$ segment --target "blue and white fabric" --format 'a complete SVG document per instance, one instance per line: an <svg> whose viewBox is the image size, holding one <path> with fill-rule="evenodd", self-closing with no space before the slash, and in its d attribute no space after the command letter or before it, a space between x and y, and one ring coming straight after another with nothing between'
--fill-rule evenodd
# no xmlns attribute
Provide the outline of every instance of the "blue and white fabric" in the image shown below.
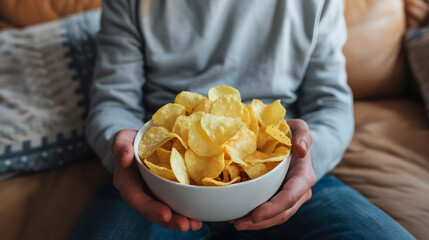
<svg viewBox="0 0 429 240"><path fill-rule="evenodd" d="M31 172L49 169L82 159L91 153L84 136L84 128L88 107L88 94L96 52L94 37L99 28L100 10L92 10L55 21L21 29L7 30L0 31L0 174L16 172Z"/></svg>

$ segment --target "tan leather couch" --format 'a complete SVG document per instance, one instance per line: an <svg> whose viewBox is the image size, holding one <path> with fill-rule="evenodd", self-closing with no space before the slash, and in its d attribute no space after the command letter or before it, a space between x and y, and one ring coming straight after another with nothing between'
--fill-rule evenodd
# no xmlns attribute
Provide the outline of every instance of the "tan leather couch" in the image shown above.
<svg viewBox="0 0 429 240"><path fill-rule="evenodd" d="M429 0L345 0L345 13L349 34L349 38L344 50L346 56L349 81L354 93L356 130L354 138L341 163L332 173L337 176L363 194L372 202L388 213L413 234L417 239L429 239L429 126L422 103L415 91L415 86L407 66L406 52L403 46L403 35L408 27L429 25ZM0 182L0 231L2 239L65 239L93 196L97 187L105 180L107 173L95 158L73 164L53 170L21 176ZM9 0L0 2L0 28L22 27L51 20L83 10L99 7L101 0L56 0L40 0L36 2L29 0L23 1Z"/></svg>
<svg viewBox="0 0 429 240"><path fill-rule="evenodd" d="M404 1L400 0L345 0L345 13L348 29L348 40L344 49L347 60L347 69L350 85L353 91L355 100L355 135L341 163L332 173L366 196L369 200L392 216L418 239L429 239L429 124L423 105L414 89L415 85L407 65L406 49L404 48L403 35L408 27L429 26L429 1L417 0Z"/></svg>

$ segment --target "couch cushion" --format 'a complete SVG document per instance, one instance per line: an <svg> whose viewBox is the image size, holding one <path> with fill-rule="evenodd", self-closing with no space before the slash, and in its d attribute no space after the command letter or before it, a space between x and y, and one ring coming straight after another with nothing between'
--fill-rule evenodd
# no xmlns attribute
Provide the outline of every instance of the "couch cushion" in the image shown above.
<svg viewBox="0 0 429 240"><path fill-rule="evenodd" d="M429 0L404 0L406 9L406 13L407 25L409 27L413 27L428 26L429 24Z"/></svg>
<svg viewBox="0 0 429 240"><path fill-rule="evenodd" d="M66 239L68 235L92 199L96 191L96 188L102 184L106 178L107 172L101 164L99 160L83 161L53 170L23 176L0 182L0 230L2 239Z"/></svg>
<svg viewBox="0 0 429 240"><path fill-rule="evenodd" d="M55 20L65 16L91 9L98 8L101 6L101 0L43 0L2 0L0 3L0 29L9 28L19 28L45 22Z"/></svg>
<svg viewBox="0 0 429 240"><path fill-rule="evenodd" d="M385 211L419 239L425 239L429 234L429 177L429 126L426 120L423 104L405 100L386 101L372 102L359 101L355 103L355 113L356 129L354 137L341 163L333 172L338 177L367 197L373 203Z"/></svg>
<svg viewBox="0 0 429 240"><path fill-rule="evenodd" d="M348 39L344 47L344 53L347 59L346 66L348 74L348 81L353 91L355 99L372 98L400 95L405 88L404 71L404 55L401 50L402 39L406 25L404 7L402 0L367 0L363 1L345 0L345 15L348 32Z"/></svg>

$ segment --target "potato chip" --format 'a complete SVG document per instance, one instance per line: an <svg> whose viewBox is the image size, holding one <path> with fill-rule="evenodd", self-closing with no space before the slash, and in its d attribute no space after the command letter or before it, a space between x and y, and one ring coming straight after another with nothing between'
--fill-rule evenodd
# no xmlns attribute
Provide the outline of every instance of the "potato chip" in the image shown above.
<svg viewBox="0 0 429 240"><path fill-rule="evenodd" d="M170 164L173 172L177 180L181 183L186 184L190 184L190 179L186 166L185 161L181 154L175 149L177 148L173 148L171 152Z"/></svg>
<svg viewBox="0 0 429 240"><path fill-rule="evenodd" d="M290 129L289 125L288 125L286 120L284 118L278 125L278 129L286 134L289 133Z"/></svg>
<svg viewBox="0 0 429 240"><path fill-rule="evenodd" d="M222 148L211 140L210 139L202 128L200 123L195 123L197 124L192 125L188 135L188 142L190 149L191 149L197 154L201 156L211 156L217 154L220 150Z"/></svg>
<svg viewBox="0 0 429 240"><path fill-rule="evenodd" d="M241 182L245 182L246 181L251 180L251 179L246 173L244 170L244 169L241 171L240 172Z"/></svg>
<svg viewBox="0 0 429 240"><path fill-rule="evenodd" d="M225 158L224 161L225 162L224 169L222 172L223 181L225 182L229 181L228 178L229 175L230 177L230 174L227 169L230 164L231 166L232 160L228 159ZM226 154L225 157L229 157L230 156Z"/></svg>
<svg viewBox="0 0 429 240"><path fill-rule="evenodd" d="M183 91L177 95L175 99L175 103L179 104L185 107L187 113L191 113L194 108L201 102L204 100L206 100L208 99L204 96L200 94L193 92L185 91Z"/></svg>
<svg viewBox="0 0 429 240"><path fill-rule="evenodd" d="M242 103L239 91L229 86L218 86L210 89L207 97L197 93L183 91L176 96L175 103L169 103L160 108L153 116L153 120L159 126L150 128L142 138L139 144L139 156L150 171L164 178L184 184L211 186L223 186L256 178L266 173L275 167L290 154L291 142L291 133L288 125L284 118L286 111L279 100L267 105L255 98L250 105Z"/></svg>
<svg viewBox="0 0 429 240"><path fill-rule="evenodd" d="M157 165L161 163L160 162L157 154L155 153L151 154L151 155L147 157L147 160L152 163ZM169 158L168 161L165 163L169 163Z"/></svg>
<svg viewBox="0 0 429 240"><path fill-rule="evenodd" d="M204 112L209 113L210 111L211 106L212 102L208 100L204 100L202 101L194 108L192 112L194 113L199 112Z"/></svg>
<svg viewBox="0 0 429 240"><path fill-rule="evenodd" d="M167 134L167 138L172 139L178 139L183 147L187 150L189 148L187 144L178 134L171 132ZM174 143L175 143L173 140L173 146L171 147L174 147Z"/></svg>
<svg viewBox="0 0 429 240"><path fill-rule="evenodd" d="M259 132L257 140L257 149L264 148L267 143L273 140L275 140L267 133L265 132L266 128L262 126L259 127Z"/></svg>
<svg viewBox="0 0 429 240"><path fill-rule="evenodd" d="M172 148L178 149L176 150L181 154L185 154L185 153L187 150L187 148L185 148L180 140L176 138L174 138L173 140L172 138L173 145L172 143Z"/></svg>
<svg viewBox="0 0 429 240"><path fill-rule="evenodd" d="M202 128L210 139L210 140L219 145L224 143L235 135L239 131L246 125L239 120L233 118L221 116L217 116L210 114L204 114L201 119L201 126Z"/></svg>
<svg viewBox="0 0 429 240"><path fill-rule="evenodd" d="M139 155L140 159L145 159L154 152L156 148L162 145L169 140L170 140L167 136L169 132L167 128L161 127L151 127L145 134L139 144Z"/></svg>
<svg viewBox="0 0 429 240"><path fill-rule="evenodd" d="M247 128L244 128L239 132L230 140L225 144L225 149L228 154L231 158L232 161L240 165L248 166L247 165L247 163L243 160L247 155L256 151L256 137L254 133Z"/></svg>
<svg viewBox="0 0 429 240"><path fill-rule="evenodd" d="M177 118L172 130L173 133L177 133L183 140L186 143L188 143L188 137L189 131L192 125L193 125L200 121L202 116L205 112L195 112L188 116L186 116L182 115Z"/></svg>
<svg viewBox="0 0 429 240"><path fill-rule="evenodd" d="M271 136L271 137L275 139L281 143L285 144L285 145L290 147L292 145L291 143L291 139L288 137L287 137L285 133L280 130L275 126L273 125L268 125L265 130L265 132Z"/></svg>
<svg viewBox="0 0 429 240"><path fill-rule="evenodd" d="M145 159L144 162L149 169L154 173L159 176L167 179L172 180L176 179L175 175L174 175L173 171L165 166L156 165Z"/></svg>
<svg viewBox="0 0 429 240"><path fill-rule="evenodd" d="M239 171L239 166L235 164L232 164L228 166L224 169L227 171L230 178L231 179L233 179L237 177L238 175L239 177L240 169Z"/></svg>
<svg viewBox="0 0 429 240"><path fill-rule="evenodd" d="M200 183L204 177L216 178L221 174L224 168L225 163L224 162L224 155L223 153L209 157L200 156L195 153L191 150L187 150L185 154L185 162L189 175L195 182Z"/></svg>
<svg viewBox="0 0 429 240"><path fill-rule="evenodd" d="M192 125L188 116L183 115L179 115L181 116L178 116L173 126L172 131L172 132L177 134L187 143L189 131L191 126Z"/></svg>
<svg viewBox="0 0 429 240"><path fill-rule="evenodd" d="M266 162L265 165L269 171L270 171L276 167L281 163L279 162Z"/></svg>
<svg viewBox="0 0 429 240"><path fill-rule="evenodd" d="M241 120L241 118L243 114L243 106L239 99L231 95L226 95L218 98L211 104L210 113L214 115L221 116L229 117L239 119Z"/></svg>
<svg viewBox="0 0 429 240"><path fill-rule="evenodd" d="M183 115L187 114L186 113L185 107L179 104L173 103L168 103L156 111L152 117L152 118L158 125L166 128L170 131L171 131L178 116Z"/></svg>
<svg viewBox="0 0 429 240"><path fill-rule="evenodd" d="M275 162L279 162L283 160L288 156L290 151L288 148L284 147L279 147L271 154L269 154L257 151L253 154L249 154L245 159L246 162L252 164L262 163Z"/></svg>
<svg viewBox="0 0 429 240"><path fill-rule="evenodd" d="M272 140L266 141L264 145L262 147L258 148L257 149L262 152L264 153L271 154L279 144L279 142L277 140L273 139Z"/></svg>
<svg viewBox="0 0 429 240"><path fill-rule="evenodd" d="M251 105L255 113L255 114L262 126L266 127L269 125L273 125L277 126L277 124L281 122L280 121L284 119L286 112L285 108L281 105L280 100L276 100L276 101L270 104L266 105L261 101L257 99L253 99Z"/></svg>
<svg viewBox="0 0 429 240"><path fill-rule="evenodd" d="M217 87L212 87L208 92L208 97L210 101L214 101L220 97L228 95L230 95L237 98L240 102L241 100L240 92L234 88L233 88L229 86L215 86Z"/></svg>
<svg viewBox="0 0 429 240"><path fill-rule="evenodd" d="M282 147L277 147L273 153L274 154L271 154L270 158L281 157L283 157L283 159L287 158L289 156L290 152L290 148L288 147L284 147L280 146Z"/></svg>
<svg viewBox="0 0 429 240"><path fill-rule="evenodd" d="M247 155L244 160L246 162L252 164L261 162L265 159L269 157L269 154L263 152L257 151L256 151L252 153Z"/></svg>
<svg viewBox="0 0 429 240"><path fill-rule="evenodd" d="M237 177L228 182L225 182L213 179L213 178L206 177L202 179L202 183L206 186L225 186L230 185L234 183L239 182L241 179L241 177L237 176Z"/></svg>
<svg viewBox="0 0 429 240"><path fill-rule="evenodd" d="M169 164L170 162L170 160L171 150L167 150L163 148L157 148L155 152L156 154L157 158L157 162L150 161L153 163L158 165L161 164ZM152 154L148 159L150 162L149 158L155 154Z"/></svg>
<svg viewBox="0 0 429 240"><path fill-rule="evenodd" d="M200 112L195 112L188 116L189 120L191 123L191 125L195 124L199 122L200 122L200 121L202 117L206 112L202 112L202 111Z"/></svg>
<svg viewBox="0 0 429 240"><path fill-rule="evenodd" d="M255 133L255 134L258 139L259 133L259 121L256 116L251 105L247 105L244 107L248 110L249 114L249 122L248 127L251 131Z"/></svg>
<svg viewBox="0 0 429 240"><path fill-rule="evenodd" d="M265 166L266 165L262 163L258 163L256 164L247 166L243 166L243 168L247 175L252 179L254 179L267 173L270 170Z"/></svg>
<svg viewBox="0 0 429 240"><path fill-rule="evenodd" d="M157 148L163 148L163 149L171 151L172 145L172 140L171 142L170 140L166 142L159 147Z"/></svg>
<svg viewBox="0 0 429 240"><path fill-rule="evenodd" d="M242 104L243 108L243 115L241 117L241 121L247 126L249 126L250 122L250 114L248 109L247 109L245 104Z"/></svg>

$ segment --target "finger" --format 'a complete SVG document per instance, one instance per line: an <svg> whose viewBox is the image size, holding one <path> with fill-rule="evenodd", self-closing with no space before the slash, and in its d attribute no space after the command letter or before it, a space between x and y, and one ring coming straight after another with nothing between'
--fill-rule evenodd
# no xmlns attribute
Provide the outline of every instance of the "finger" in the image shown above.
<svg viewBox="0 0 429 240"><path fill-rule="evenodd" d="M288 209L293 208L306 192L309 188L309 183L301 177L293 177L288 180L283 189L272 198L257 208L252 212L251 217L254 223L257 223L267 219L269 219Z"/></svg>
<svg viewBox="0 0 429 240"><path fill-rule="evenodd" d="M172 217L170 222L166 223L162 223L160 224L168 228L178 230L184 232L191 230L196 231L202 228L202 222L198 220L191 219L183 216L179 214L173 213Z"/></svg>
<svg viewBox="0 0 429 240"><path fill-rule="evenodd" d="M308 126L306 122L300 119L291 119L293 120L288 120L288 124L293 134L292 137L292 152L293 150L295 156L299 158L303 158L308 153L313 140L311 133Z"/></svg>
<svg viewBox="0 0 429 240"><path fill-rule="evenodd" d="M170 224L166 224L167 227L173 229L185 232L189 231L191 224L188 218L178 214L173 214L172 218L171 219Z"/></svg>
<svg viewBox="0 0 429 240"><path fill-rule="evenodd" d="M307 201L311 198L311 190L309 190L293 207L282 212L272 218L256 223L253 223L253 222L250 216L248 216L242 219L235 221L234 226L237 230L257 230L267 228L281 224L285 222L296 213L301 206Z"/></svg>
<svg viewBox="0 0 429 240"><path fill-rule="evenodd" d="M202 222L198 220L193 219L189 219L190 223L190 226L191 230L196 231L202 228Z"/></svg>
<svg viewBox="0 0 429 240"><path fill-rule="evenodd" d="M312 167L311 158L311 152L308 156L302 159L293 159L287 176L286 181L281 191L268 201L257 208L252 212L251 216L252 220L256 223L261 221L265 219L271 218L276 215L288 209L293 207L302 197L316 182L316 178Z"/></svg>
<svg viewBox="0 0 429 240"><path fill-rule="evenodd" d="M116 188L120 191L121 196L127 203L130 207L136 210L145 217L149 220L157 223L162 222L170 222L172 217L172 212L168 206L160 202L155 200L145 193L142 186L141 180L139 177L135 168L132 169L128 168L124 168L117 163L114 176L114 184Z"/></svg>
<svg viewBox="0 0 429 240"><path fill-rule="evenodd" d="M176 216L173 214L169 222L166 222L152 221L166 228L179 231L182 231L187 232L185 224L184 224L179 221L178 222L177 216ZM189 227L189 222L188 225ZM188 229L189 231L189 228Z"/></svg>
<svg viewBox="0 0 429 240"><path fill-rule="evenodd" d="M130 174L134 172L137 173L137 171L131 171L132 169L128 168L126 169L117 165L119 173L114 175L120 175L121 177L119 183L115 183L115 187L120 189L121 196L131 208L135 209L147 219L167 228L187 232L191 227L190 220L183 216L172 213L168 206L152 198L144 192L138 174ZM198 228L198 224L194 224L196 229Z"/></svg>
<svg viewBox="0 0 429 240"><path fill-rule="evenodd" d="M115 157L116 160L120 162L123 167L127 167L130 166L134 159L134 154L133 143L134 137L135 139L136 131L134 130L121 130L116 134L112 143L112 147L111 148L112 152Z"/></svg>
<svg viewBox="0 0 429 240"><path fill-rule="evenodd" d="M186 232L190 230L195 231L199 230L202 226L202 222L197 220L187 218L181 215L177 214L174 213L172 217L170 222L166 223L161 223L159 224L167 228L176 230L184 232Z"/></svg>

